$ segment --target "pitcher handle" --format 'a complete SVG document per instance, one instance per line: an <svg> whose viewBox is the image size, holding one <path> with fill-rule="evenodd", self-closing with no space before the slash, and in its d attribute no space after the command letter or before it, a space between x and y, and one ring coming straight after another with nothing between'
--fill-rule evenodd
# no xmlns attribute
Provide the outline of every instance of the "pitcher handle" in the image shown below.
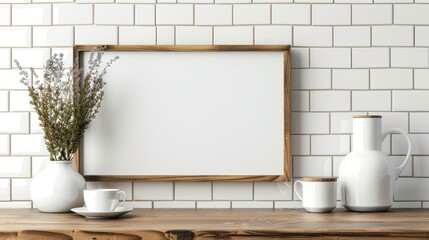
<svg viewBox="0 0 429 240"><path fill-rule="evenodd" d="M294 185L294 189L296 194L301 201L302 199L302 181L300 180L296 180L298 181L295 181ZM298 189L298 184L301 185L301 194L300 191Z"/></svg>
<svg viewBox="0 0 429 240"><path fill-rule="evenodd" d="M402 129L398 128L393 128L383 133L382 137L383 141L390 133L398 133L403 135L407 142L408 146L408 151L404 161L403 161L401 165L396 168L395 169L395 180L398 178L407 164L411 156L412 147L410 138L408 134Z"/></svg>

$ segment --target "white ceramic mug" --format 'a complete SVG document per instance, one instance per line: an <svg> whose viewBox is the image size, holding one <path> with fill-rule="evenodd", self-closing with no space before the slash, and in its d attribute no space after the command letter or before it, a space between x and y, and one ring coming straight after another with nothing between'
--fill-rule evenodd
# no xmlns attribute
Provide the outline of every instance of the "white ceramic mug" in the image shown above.
<svg viewBox="0 0 429 240"><path fill-rule="evenodd" d="M124 203L126 199L126 193L117 189L91 189L89 190L84 190L84 200L88 211L95 212L106 212L113 211ZM120 201L120 196L123 195L123 200Z"/></svg>
<svg viewBox="0 0 429 240"><path fill-rule="evenodd" d="M336 207L336 178L321 178L304 178L301 180L297 180L294 185L295 193L297 194L298 198L302 200L303 208L309 212L329 212L333 211Z"/></svg>

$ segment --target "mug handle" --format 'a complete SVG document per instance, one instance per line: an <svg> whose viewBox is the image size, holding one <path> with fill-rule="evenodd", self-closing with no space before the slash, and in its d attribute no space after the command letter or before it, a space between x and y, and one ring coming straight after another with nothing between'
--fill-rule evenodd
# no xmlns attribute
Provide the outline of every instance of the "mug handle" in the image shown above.
<svg viewBox="0 0 429 240"><path fill-rule="evenodd" d="M382 140L383 140L391 133L398 133L402 134L405 138L407 142L408 146L408 150L405 159L401 165L396 168L394 173L395 175L395 180L399 177L409 160L411 156L411 152L412 148L411 141L409 136L403 129L397 128L393 128L387 131L382 134Z"/></svg>
<svg viewBox="0 0 429 240"><path fill-rule="evenodd" d="M294 184L294 188L295 192L300 200L302 200L302 193L301 195L302 191L302 181L301 180L297 180ZM298 191L298 183L301 187L300 186L301 190L301 191Z"/></svg>
<svg viewBox="0 0 429 240"><path fill-rule="evenodd" d="M117 206L116 208L120 207L125 201L126 199L126 193L123 191L119 191L118 194L118 199L120 202ZM121 194L125 195L124 196L123 200L121 202L120 197Z"/></svg>

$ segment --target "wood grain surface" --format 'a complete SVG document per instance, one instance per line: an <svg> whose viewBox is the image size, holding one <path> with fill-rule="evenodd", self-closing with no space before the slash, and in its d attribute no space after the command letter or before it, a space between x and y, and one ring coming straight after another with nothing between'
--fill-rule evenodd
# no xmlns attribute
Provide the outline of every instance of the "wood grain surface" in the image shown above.
<svg viewBox="0 0 429 240"><path fill-rule="evenodd" d="M379 213L364 213L348 212L338 208L333 213L323 214L308 213L302 210L278 209L226 209L206 210L160 209L135 210L117 219L107 220L96 220L86 219L73 213L61 214L53 214L41 213L34 209L5 209L0 211L0 239L37 239L41 240L66 239L89 239L94 240L113 239L120 240L124 239L131 240L138 239L173 240L248 239L256 240L269 239L390 239L429 239L429 210L423 209L397 209Z"/></svg>

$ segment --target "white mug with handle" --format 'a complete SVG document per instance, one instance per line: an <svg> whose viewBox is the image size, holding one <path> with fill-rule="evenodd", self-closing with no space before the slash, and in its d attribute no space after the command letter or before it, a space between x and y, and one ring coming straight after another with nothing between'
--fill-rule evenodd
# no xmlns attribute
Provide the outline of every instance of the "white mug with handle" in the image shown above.
<svg viewBox="0 0 429 240"><path fill-rule="evenodd" d="M294 184L294 188L295 192L298 197L302 202L304 209L310 212L329 212L333 211L336 207L336 182L337 178L333 177L306 177L301 180L297 180Z"/></svg>
<svg viewBox="0 0 429 240"><path fill-rule="evenodd" d="M84 200L88 211L93 212L109 212L113 211L119 207L125 202L126 198L126 193L117 189L92 189L88 190L84 190ZM123 195L123 199L120 200L121 195Z"/></svg>

